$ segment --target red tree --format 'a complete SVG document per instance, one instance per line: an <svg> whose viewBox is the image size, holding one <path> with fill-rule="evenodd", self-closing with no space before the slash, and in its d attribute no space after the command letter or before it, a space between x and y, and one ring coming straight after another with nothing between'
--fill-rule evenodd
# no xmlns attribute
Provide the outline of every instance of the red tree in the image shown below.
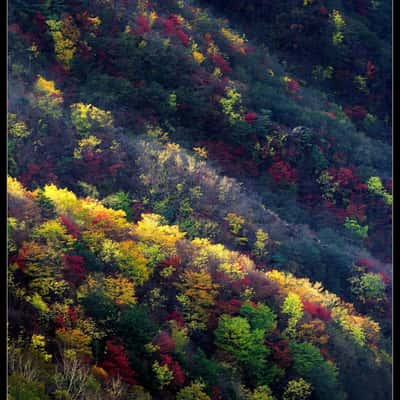
<svg viewBox="0 0 400 400"><path fill-rule="evenodd" d="M297 181L297 177L296 172L293 168L291 168L289 164L284 161L276 161L268 170L269 174L273 177L275 181L280 182L285 181L290 183L294 183Z"/></svg>
<svg viewBox="0 0 400 400"><path fill-rule="evenodd" d="M304 310L309 313L313 317L323 320L323 321L327 321L331 320L331 315L330 311L325 308L324 306L316 304L311 302L305 301L303 301Z"/></svg>
<svg viewBox="0 0 400 400"><path fill-rule="evenodd" d="M84 263L83 257L79 256L70 255L66 254L64 257L64 267L63 271L65 280L75 285L79 285L85 278L85 274Z"/></svg>
<svg viewBox="0 0 400 400"><path fill-rule="evenodd" d="M114 341L110 340L106 342L106 352L105 361L102 362L100 366L107 371L110 377L120 377L121 379L129 384L133 385L137 383L134 377L137 374L130 367L126 356L124 347L115 343Z"/></svg>
<svg viewBox="0 0 400 400"><path fill-rule="evenodd" d="M155 341L155 343L159 348L160 353L170 353L174 351L175 347L175 342L167 332L163 331L158 336Z"/></svg>
<svg viewBox="0 0 400 400"><path fill-rule="evenodd" d="M171 356L169 355L161 355L162 363L162 365L167 365L169 369L173 374L173 381L170 383L174 386L181 387L184 383L185 378L182 369L180 365L177 361L173 360Z"/></svg>

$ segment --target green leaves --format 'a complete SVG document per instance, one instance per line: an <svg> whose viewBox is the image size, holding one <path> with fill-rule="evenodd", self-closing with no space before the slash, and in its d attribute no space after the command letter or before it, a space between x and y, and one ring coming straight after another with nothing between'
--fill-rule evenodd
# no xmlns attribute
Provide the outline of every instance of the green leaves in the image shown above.
<svg viewBox="0 0 400 400"><path fill-rule="evenodd" d="M262 330L267 334L273 330L277 327L276 315L269 307L265 305L260 303L256 305L253 305L248 302L243 304L240 310L240 314L246 318L250 323L252 329L258 329Z"/></svg>
<svg viewBox="0 0 400 400"><path fill-rule="evenodd" d="M289 292L282 306L282 313L287 314L289 318L288 321L288 326L286 332L290 338L296 335L296 331L295 328L297 324L303 316L303 305L301 300L299 296L295 293Z"/></svg>

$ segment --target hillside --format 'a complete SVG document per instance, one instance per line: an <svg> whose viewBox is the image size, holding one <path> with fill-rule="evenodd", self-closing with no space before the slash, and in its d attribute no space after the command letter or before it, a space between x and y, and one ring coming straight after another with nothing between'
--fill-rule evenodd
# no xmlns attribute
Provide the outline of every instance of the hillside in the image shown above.
<svg viewBox="0 0 400 400"><path fill-rule="evenodd" d="M9 399L357 399L389 399L391 395L392 202L390 29L386 24L392 13L387 2L354 2L354 7L338 1L219 1L73 0L35 1L15 0L9 4L8 192L9 260Z"/></svg>

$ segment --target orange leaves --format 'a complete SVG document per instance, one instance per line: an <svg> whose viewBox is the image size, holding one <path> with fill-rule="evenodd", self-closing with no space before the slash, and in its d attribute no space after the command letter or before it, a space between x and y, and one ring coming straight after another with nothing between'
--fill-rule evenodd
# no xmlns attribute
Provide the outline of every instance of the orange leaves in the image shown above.
<svg viewBox="0 0 400 400"><path fill-rule="evenodd" d="M185 270L181 275L181 281L175 284L181 294L177 296L177 300L181 303L184 311L185 319L189 321L188 326L194 329L205 329L209 316L209 308L213 305L218 292L217 290L220 285L213 283L210 274L207 272L197 272L189 270Z"/></svg>

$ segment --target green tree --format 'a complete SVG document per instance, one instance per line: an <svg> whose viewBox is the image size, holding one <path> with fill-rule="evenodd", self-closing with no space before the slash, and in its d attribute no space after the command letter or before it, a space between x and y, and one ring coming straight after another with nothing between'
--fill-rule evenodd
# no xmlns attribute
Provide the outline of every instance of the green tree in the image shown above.
<svg viewBox="0 0 400 400"><path fill-rule="evenodd" d="M245 302L242 306L240 310L240 314L247 319L250 323L252 329L260 329L265 331L266 335L277 327L276 314L267 306L261 303L259 303L255 306L248 302Z"/></svg>
<svg viewBox="0 0 400 400"><path fill-rule="evenodd" d="M338 371L335 365L330 361L324 361L319 349L315 346L309 343L301 343L291 342L289 345L289 349L293 359L293 368L296 373L305 379L311 382L314 388L317 398L321 400L343 400L345 397L338 380Z"/></svg>
<svg viewBox="0 0 400 400"><path fill-rule="evenodd" d="M12 372L8 379L8 400L46 400L49 398L45 393L45 389L44 384L34 380L28 381L21 375Z"/></svg>
<svg viewBox="0 0 400 400"><path fill-rule="evenodd" d="M216 338L215 342L217 346L228 353L236 359L242 366L246 368L249 375L261 380L263 375L266 362L266 358L269 353L268 349L264 346L264 329L256 329L252 330L249 322L244 317L232 317L228 315L222 315L217 328L214 333Z"/></svg>
<svg viewBox="0 0 400 400"><path fill-rule="evenodd" d="M289 337L295 337L296 333L295 327L302 317L303 315L303 305L299 296L293 292L289 292L283 303L282 308L282 313L287 314L288 316L288 326L286 332Z"/></svg>

